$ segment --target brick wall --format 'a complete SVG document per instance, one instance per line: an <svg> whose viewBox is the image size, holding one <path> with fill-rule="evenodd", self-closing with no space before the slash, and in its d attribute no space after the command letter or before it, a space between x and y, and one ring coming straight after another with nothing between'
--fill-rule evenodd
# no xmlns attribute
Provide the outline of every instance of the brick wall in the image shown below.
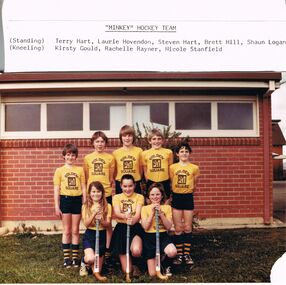
<svg viewBox="0 0 286 285"><path fill-rule="evenodd" d="M263 217L263 151L260 139L238 138L226 138L208 139L192 139L191 144L193 148L193 162L198 164L201 169L201 175L198 190L195 197L196 207L200 217L217 217ZM78 166L82 164L84 155L92 151L88 140L9 140L1 142L1 220L48 220L55 219L53 207L53 187L52 180L55 169L63 164L61 154L63 146L67 143L75 143L79 148ZM113 139L108 149L110 151L119 146L118 140Z"/></svg>

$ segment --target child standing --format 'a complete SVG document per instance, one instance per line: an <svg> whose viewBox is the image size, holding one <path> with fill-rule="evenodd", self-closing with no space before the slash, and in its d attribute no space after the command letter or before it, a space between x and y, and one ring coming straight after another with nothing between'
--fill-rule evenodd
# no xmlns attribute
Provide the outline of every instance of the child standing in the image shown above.
<svg viewBox="0 0 286 285"><path fill-rule="evenodd" d="M121 183L122 193L114 195L113 200L113 212L117 222L113 233L111 245L112 245L113 253L119 257L123 273L126 272L127 261L126 252L126 246L127 224L131 225L130 226L130 252L133 257L140 257L142 252L142 242L144 231L140 223L139 224L140 219L141 209L144 204L144 199L143 195L134 192L135 188L135 181L132 175L128 174L124 174L121 179ZM130 268L132 268L132 258L130 258ZM134 264L134 258L133 261Z"/></svg>
<svg viewBox="0 0 286 285"><path fill-rule="evenodd" d="M88 275L87 267L91 267L94 263L95 259L95 250L96 228L96 220L99 220L99 272L101 272L103 260L103 257L105 253L106 245L106 228L110 227L111 221L111 215L112 209L110 204L108 204L105 198L105 191L103 186L99 181L94 181L89 185L88 192L87 203L82 206L82 216L84 225L87 227L83 239L84 256L81 263L80 272L80 276L84 276Z"/></svg>
<svg viewBox="0 0 286 285"><path fill-rule="evenodd" d="M146 183L146 188L149 189L150 185L155 182L162 183L165 190L166 196L169 200L171 192L170 190L169 171L169 167L173 162L173 154L171 150L166 148L162 147L164 139L162 132L158 129L152 129L148 137L148 140L151 145L150 149L143 151L142 156L142 161Z"/></svg>
<svg viewBox="0 0 286 285"><path fill-rule="evenodd" d="M173 223L172 218L172 210L170 205L164 205L165 199L166 198L164 189L162 183L153 183L149 188L147 192L147 196L151 204L146 206L143 206L141 212L141 223L145 231L144 241L143 245L144 247L144 251L147 261L148 271L150 276L156 276L156 262L155 258L156 252L156 229L155 210L158 210L159 222L160 244L160 254L165 253L166 255L165 263L166 273L167 276L172 276L171 266L172 262L172 258L176 256L177 252L176 248L167 232L171 228Z"/></svg>
<svg viewBox="0 0 286 285"><path fill-rule="evenodd" d="M122 190L120 186L121 177L125 174L130 174L134 177L136 185L135 192L141 194L141 189L140 185L141 181L142 173L141 157L142 149L133 145L135 140L135 131L131 126L125 125L120 129L119 137L121 142L123 146L112 153L114 157L116 162L116 176L115 178L116 194L122 193Z"/></svg>
<svg viewBox="0 0 286 285"><path fill-rule="evenodd" d="M192 228L194 204L194 199L193 194L195 190L200 171L198 166L190 162L190 155L192 151L188 143L182 142L176 148L175 152L179 159L179 163L175 163L170 166L170 175L172 183L172 207L175 229L174 239L177 249L178 254L174 264L180 264L184 261L185 263L190 265L194 263L190 255L192 240Z"/></svg>
<svg viewBox="0 0 286 285"><path fill-rule="evenodd" d="M87 181L88 188L91 182L95 181L99 181L103 186L105 190L105 196L108 203L112 205L112 185L115 166L115 161L112 155L104 151L108 142L107 136L102 131L98 131L93 134L91 139L91 143L94 148L94 152L89 154L84 157L84 169ZM110 252L110 244L112 233L112 228L111 224L107 229L106 248L106 263L109 264Z"/></svg>
<svg viewBox="0 0 286 285"><path fill-rule="evenodd" d="M81 216L81 209L82 205L86 200L86 194L85 177L83 168L74 165L75 161L78 156L78 150L76 146L72 144L67 144L64 148L62 154L65 162L64 166L56 169L53 180L54 184L54 199L56 215L62 219L63 230L62 239L62 246L64 257L64 267L67 268L79 266L79 259L78 255L79 249L79 227ZM71 261L70 254L71 249L72 251L72 259Z"/></svg>

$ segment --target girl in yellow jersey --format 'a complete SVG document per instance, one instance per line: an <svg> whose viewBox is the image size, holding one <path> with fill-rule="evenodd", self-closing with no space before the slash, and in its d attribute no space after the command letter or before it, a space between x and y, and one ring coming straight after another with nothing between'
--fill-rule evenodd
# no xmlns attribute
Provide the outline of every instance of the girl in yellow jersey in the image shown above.
<svg viewBox="0 0 286 285"><path fill-rule="evenodd" d="M156 231L155 210L158 209L159 219L160 245L160 252L166 254L165 263L166 273L167 277L172 275L171 269L172 259L176 256L177 252L176 248L167 232L171 228L173 223L172 216L172 210L170 205L164 205L166 197L164 189L162 183L153 183L149 188L147 192L147 196L151 204L142 207L141 214L141 223L145 231L143 246L144 246L144 254L147 260L148 271L150 276L155 276L156 274L155 260L156 248Z"/></svg>
<svg viewBox="0 0 286 285"><path fill-rule="evenodd" d="M91 182L95 181L99 181L104 186L106 199L109 204L112 204L112 187L115 165L115 161L113 157L110 153L105 152L105 149L108 142L108 139L105 134L101 131L96 131L93 135L91 139L91 143L94 148L94 152L89 154L84 157L84 169L86 176L88 187ZM112 226L107 228L106 249L106 264L109 265L110 263L110 244L112 233Z"/></svg>
<svg viewBox="0 0 286 285"><path fill-rule="evenodd" d="M171 150L163 147L162 146L164 139L162 132L158 129L152 129L148 137L148 140L151 145L150 149L143 151L142 156L142 162L144 171L144 175L146 180L146 188L149 189L150 185L155 182L163 184L167 198L169 200L171 192L170 190L169 171L169 167L173 162L173 154Z"/></svg>
<svg viewBox="0 0 286 285"><path fill-rule="evenodd" d="M182 141L176 148L175 152L179 159L179 162L171 165L170 168L170 175L172 183L172 207L175 229L174 241L176 245L178 254L177 258L174 262L174 264L181 264L183 261L187 264L193 265L193 261L190 255L192 240L192 228L194 204L193 194L195 190L200 171L198 166L190 162L190 155L192 151L188 143Z"/></svg>
<svg viewBox="0 0 286 285"><path fill-rule="evenodd" d="M85 177L83 168L74 165L75 161L78 156L78 150L76 146L72 144L67 144L64 148L62 154L65 161L65 165L56 169L53 180L54 184L54 198L56 215L62 219L63 228L62 241L62 247L64 255L64 267L66 268L79 266L79 260L78 256L79 248L79 227L81 216L81 211L82 203L85 203L86 197L86 188ZM70 252L72 248L72 261L70 258Z"/></svg>
<svg viewBox="0 0 286 285"><path fill-rule="evenodd" d="M114 195L113 200L113 212L117 222L113 233L111 245L114 255L119 256L120 261L123 272L126 272L127 261L126 252L126 246L127 224L131 225L130 226L130 248L131 256L137 258L141 256L142 250L142 242L144 231L140 223L139 224L140 219L141 209L144 204L144 199L143 195L134 192L135 188L135 181L132 175L128 174L124 174L121 179L121 183L122 193ZM132 268L132 262L136 261L138 265L139 260L137 259L131 258L130 263L130 268Z"/></svg>
<svg viewBox="0 0 286 285"><path fill-rule="evenodd" d="M141 157L142 149L133 145L135 140L135 131L131 126L125 125L120 130L119 137L121 142L123 146L112 153L114 157L116 162L116 176L115 178L116 194L122 193L122 190L120 186L121 177L125 174L130 174L134 177L136 185L135 192L141 194L141 189L140 184L143 170L141 162Z"/></svg>
<svg viewBox="0 0 286 285"><path fill-rule="evenodd" d="M107 203L105 197L105 193L103 185L100 182L96 181L90 184L88 190L88 194L87 203L82 206L82 217L84 225L87 227L83 237L83 242L84 256L82 259L80 270L80 276L84 276L88 275L88 267L90 268L94 264L95 258L95 250L96 228L96 220L99 220L100 224L99 225L99 271L101 272L103 261L103 257L105 253L106 245L106 228L110 227L111 221L111 211L112 213L111 205Z"/></svg>

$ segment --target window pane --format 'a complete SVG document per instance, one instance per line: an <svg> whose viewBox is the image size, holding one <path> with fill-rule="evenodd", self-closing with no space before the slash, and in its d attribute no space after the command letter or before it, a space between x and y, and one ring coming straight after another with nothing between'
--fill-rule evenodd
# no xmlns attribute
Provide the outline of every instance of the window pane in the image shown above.
<svg viewBox="0 0 286 285"><path fill-rule="evenodd" d="M118 104L96 103L91 103L90 106L90 129L93 130L119 130L122 126L122 125L126 124L126 108L125 104Z"/></svg>
<svg viewBox="0 0 286 285"><path fill-rule="evenodd" d="M40 104L18 104L14 105L6 105L5 108L5 131L9 132L10 131L40 131L40 116L41 108Z"/></svg>
<svg viewBox="0 0 286 285"><path fill-rule="evenodd" d="M218 103L218 129L225 130L252 130L253 128L253 107L252 103Z"/></svg>
<svg viewBox="0 0 286 285"><path fill-rule="evenodd" d="M211 104L209 103L176 103L175 106L175 115L176 129L187 130L202 130L211 129Z"/></svg>
<svg viewBox="0 0 286 285"><path fill-rule="evenodd" d="M132 119L134 124L138 123L140 127L141 127L143 123L146 125L153 124L155 128L156 127L164 126L168 126L169 122L169 118L168 103L144 103L140 104L133 104L133 107L132 111L133 117Z"/></svg>
<svg viewBox="0 0 286 285"><path fill-rule="evenodd" d="M72 131L83 130L83 105L79 103L80 104L47 104L47 130L50 131Z"/></svg>

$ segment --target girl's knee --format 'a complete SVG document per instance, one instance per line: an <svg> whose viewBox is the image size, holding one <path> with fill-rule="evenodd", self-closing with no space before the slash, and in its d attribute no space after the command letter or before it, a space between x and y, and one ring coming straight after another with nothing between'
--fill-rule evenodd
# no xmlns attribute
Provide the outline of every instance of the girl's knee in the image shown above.
<svg viewBox="0 0 286 285"><path fill-rule="evenodd" d="M177 250L174 244L169 244L167 248L165 250L166 255L170 258L172 258L176 256L177 254Z"/></svg>
<svg viewBox="0 0 286 285"><path fill-rule="evenodd" d="M94 256L89 255L84 257L85 262L89 264L93 264L95 260Z"/></svg>
<svg viewBox="0 0 286 285"><path fill-rule="evenodd" d="M140 257L142 252L142 249L138 247L134 248L131 249L132 255L132 256L136 257Z"/></svg>

